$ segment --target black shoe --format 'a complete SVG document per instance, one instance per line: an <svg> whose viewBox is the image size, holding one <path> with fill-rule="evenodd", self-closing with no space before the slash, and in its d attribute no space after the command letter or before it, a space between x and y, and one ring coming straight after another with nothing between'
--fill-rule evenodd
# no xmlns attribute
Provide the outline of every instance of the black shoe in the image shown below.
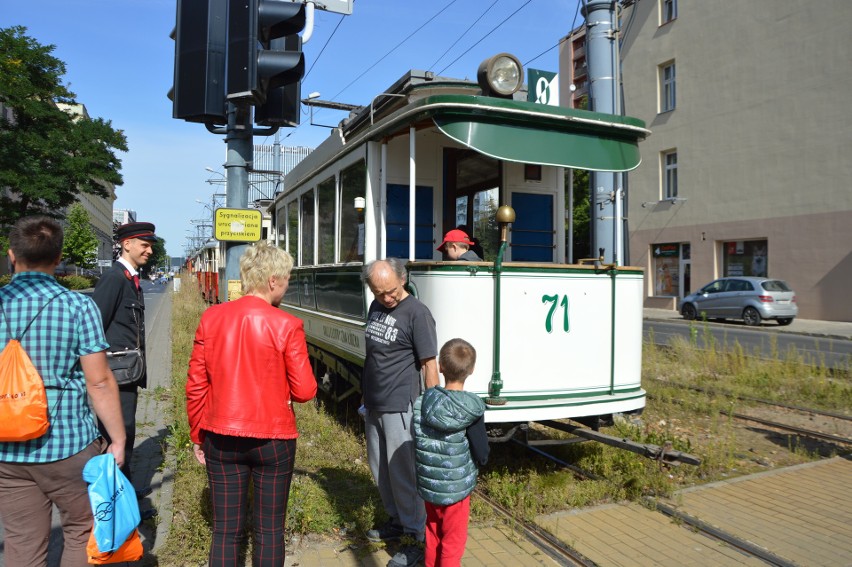
<svg viewBox="0 0 852 567"><path fill-rule="evenodd" d="M366 532L366 538L370 541L376 543L386 541L398 540L403 534L403 529L401 525L389 521L384 524Z"/></svg>
<svg viewBox="0 0 852 567"><path fill-rule="evenodd" d="M400 549L392 558L388 563L386 567L414 567L424 556L424 551L419 545L407 545Z"/></svg>
<svg viewBox="0 0 852 567"><path fill-rule="evenodd" d="M151 494L153 490L152 487L148 486L141 489L135 490L135 492L137 500L140 500Z"/></svg>
<svg viewBox="0 0 852 567"><path fill-rule="evenodd" d="M154 517L158 516L158 511L153 508L140 511L140 517L141 521L143 521L154 518Z"/></svg>

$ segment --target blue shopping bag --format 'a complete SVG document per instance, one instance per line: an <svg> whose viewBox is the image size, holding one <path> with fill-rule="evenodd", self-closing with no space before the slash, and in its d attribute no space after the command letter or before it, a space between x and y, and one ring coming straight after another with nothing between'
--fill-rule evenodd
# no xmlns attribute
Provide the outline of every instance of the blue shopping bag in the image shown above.
<svg viewBox="0 0 852 567"><path fill-rule="evenodd" d="M88 461L83 470L83 479L89 484L88 491L94 519L93 533L99 552L113 552L122 545L141 521L139 509L134 487L118 467L112 454L108 453L94 457Z"/></svg>

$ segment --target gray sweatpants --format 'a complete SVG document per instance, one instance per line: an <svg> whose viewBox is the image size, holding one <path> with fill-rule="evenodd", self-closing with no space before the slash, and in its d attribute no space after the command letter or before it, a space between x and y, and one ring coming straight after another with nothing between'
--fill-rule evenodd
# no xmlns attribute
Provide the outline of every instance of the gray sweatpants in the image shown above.
<svg viewBox="0 0 852 567"><path fill-rule="evenodd" d="M413 410L410 404L407 411L402 413L392 413L368 411L366 418L366 441L369 466L377 484L385 511L393 521L402 525L405 533L423 542L426 516L424 503L417 492L416 485Z"/></svg>

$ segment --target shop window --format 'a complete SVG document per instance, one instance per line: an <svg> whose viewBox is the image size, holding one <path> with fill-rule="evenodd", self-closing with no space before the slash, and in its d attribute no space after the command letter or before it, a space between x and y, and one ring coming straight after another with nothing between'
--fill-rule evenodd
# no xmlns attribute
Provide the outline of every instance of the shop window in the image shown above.
<svg viewBox="0 0 852 567"><path fill-rule="evenodd" d="M678 243L669 243L665 244L656 244L652 245L653 258L654 262L654 295L662 297L678 297L680 292L679 276L680 274L680 253L681 245Z"/></svg>
<svg viewBox="0 0 852 567"><path fill-rule="evenodd" d="M745 276L766 277L768 273L768 240L761 240L729 241L723 243L722 257L723 261L723 276Z"/></svg>

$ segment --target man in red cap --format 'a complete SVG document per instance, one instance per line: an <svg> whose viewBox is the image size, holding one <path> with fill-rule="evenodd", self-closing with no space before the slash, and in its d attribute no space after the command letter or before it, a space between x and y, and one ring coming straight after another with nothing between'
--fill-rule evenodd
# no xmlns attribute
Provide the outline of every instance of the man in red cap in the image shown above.
<svg viewBox="0 0 852 567"><path fill-rule="evenodd" d="M114 233L120 247L120 255L112 268L105 272L97 283L92 296L101 313L106 339L110 343L109 353L140 350L144 361L145 353L144 298L140 285L139 268L145 265L153 252L153 244L157 241L154 224L145 222L135 222L119 226ZM126 432L125 463L120 469L132 483L130 467L135 437L138 388L147 386L147 370L143 367L141 374L130 382L122 383L120 375L114 364L129 361L130 354L111 358L111 365L119 382L119 394ZM99 428L106 441L111 439L100 422ZM137 489L137 495L142 498L150 489ZM145 509L142 516L151 517L157 512Z"/></svg>
<svg viewBox="0 0 852 567"><path fill-rule="evenodd" d="M460 229L454 229L447 232L442 243L437 250L445 253L449 260L470 261L483 261L474 251L469 248L475 244L468 236L466 232Z"/></svg>

